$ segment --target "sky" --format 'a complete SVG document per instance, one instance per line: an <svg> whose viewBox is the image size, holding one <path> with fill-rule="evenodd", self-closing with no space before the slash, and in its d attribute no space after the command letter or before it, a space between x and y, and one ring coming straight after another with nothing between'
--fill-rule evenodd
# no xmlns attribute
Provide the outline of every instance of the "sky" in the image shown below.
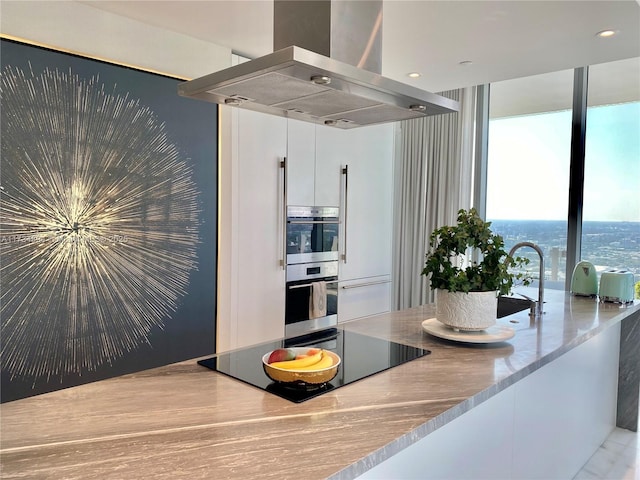
<svg viewBox="0 0 640 480"><path fill-rule="evenodd" d="M547 113L490 120L489 131L487 205L487 219L522 219L567 220L571 130L571 110ZM588 108L585 164L585 196L583 210L583 221L640 221L640 102Z"/></svg>

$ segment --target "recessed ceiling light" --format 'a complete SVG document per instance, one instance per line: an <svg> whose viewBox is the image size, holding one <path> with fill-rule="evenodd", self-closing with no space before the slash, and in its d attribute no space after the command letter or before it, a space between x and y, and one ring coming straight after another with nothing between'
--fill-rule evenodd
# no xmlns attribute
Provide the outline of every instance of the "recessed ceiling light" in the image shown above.
<svg viewBox="0 0 640 480"><path fill-rule="evenodd" d="M597 33L596 36L603 38L611 37L615 35L616 35L617 32L614 30L604 30Z"/></svg>
<svg viewBox="0 0 640 480"><path fill-rule="evenodd" d="M464 66L468 66L473 64L474 63L470 60L464 60L466 61L461 61L460 60L459 65Z"/></svg>
<svg viewBox="0 0 640 480"><path fill-rule="evenodd" d="M407 74L407 76L411 78L417 78L421 77L421 74L418 72L412 72Z"/></svg>

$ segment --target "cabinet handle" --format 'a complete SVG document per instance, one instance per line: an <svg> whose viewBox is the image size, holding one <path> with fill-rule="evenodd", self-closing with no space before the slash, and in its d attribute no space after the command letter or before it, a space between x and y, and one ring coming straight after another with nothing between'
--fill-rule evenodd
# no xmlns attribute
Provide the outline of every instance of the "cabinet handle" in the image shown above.
<svg viewBox="0 0 640 480"><path fill-rule="evenodd" d="M343 219L344 217L344 223L343 227L344 231L343 238L344 238L343 249L343 253L341 256L342 261L346 264L347 262L347 240L348 224L347 220L348 216L348 165L345 165L342 169L342 173L344 176L344 200L343 204L344 210Z"/></svg>
<svg viewBox="0 0 640 480"><path fill-rule="evenodd" d="M282 172L282 223L282 258L280 261L280 265L284 271L286 270L287 242L287 160L284 156L279 165Z"/></svg>
<svg viewBox="0 0 640 480"><path fill-rule="evenodd" d="M345 285L340 288L344 289L349 289L376 285L390 283L392 282L389 280L383 280L385 281L380 281L368 282L357 284L349 285Z"/></svg>

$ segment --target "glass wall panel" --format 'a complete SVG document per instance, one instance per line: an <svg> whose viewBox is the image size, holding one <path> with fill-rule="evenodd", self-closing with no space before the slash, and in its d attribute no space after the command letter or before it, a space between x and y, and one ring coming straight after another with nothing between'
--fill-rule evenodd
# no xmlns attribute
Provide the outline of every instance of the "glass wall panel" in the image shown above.
<svg viewBox="0 0 640 480"><path fill-rule="evenodd" d="M503 235L507 249L522 241L534 242L543 250L545 259L545 287L564 289L569 175L571 138L573 70L564 71L495 83L490 86L489 130L486 215L494 231ZM517 253L532 259L528 269L533 277L537 279L539 269L538 256L531 248L524 248Z"/></svg>
<svg viewBox="0 0 640 480"><path fill-rule="evenodd" d="M589 69L588 103L586 129L584 195L581 260L588 261L594 264L598 275L603 271L613 269L628 269L634 273L636 282L640 281L640 57L592 66Z"/></svg>

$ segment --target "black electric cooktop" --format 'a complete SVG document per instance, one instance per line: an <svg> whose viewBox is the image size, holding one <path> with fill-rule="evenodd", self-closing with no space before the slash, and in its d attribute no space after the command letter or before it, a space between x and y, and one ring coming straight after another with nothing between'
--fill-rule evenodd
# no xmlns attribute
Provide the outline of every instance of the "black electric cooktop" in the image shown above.
<svg viewBox="0 0 640 480"><path fill-rule="evenodd" d="M332 328L315 334L296 338L265 343L218 355L198 362L201 365L296 403L302 402L364 378L429 354L429 350L409 346L337 328ZM306 345L319 347L337 353L342 360L337 376L329 382L321 386L288 386L272 381L265 373L262 366L262 356L266 353L278 348L300 346Z"/></svg>

